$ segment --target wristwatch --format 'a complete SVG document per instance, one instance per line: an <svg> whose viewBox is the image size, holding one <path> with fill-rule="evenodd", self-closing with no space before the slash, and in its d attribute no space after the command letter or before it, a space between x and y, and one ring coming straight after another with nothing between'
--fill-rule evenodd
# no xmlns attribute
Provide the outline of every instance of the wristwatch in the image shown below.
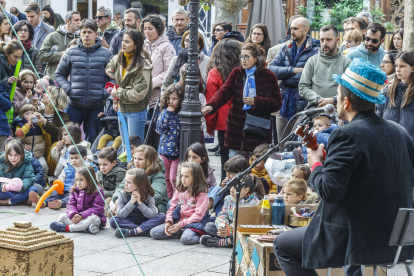
<svg viewBox="0 0 414 276"><path fill-rule="evenodd" d="M337 103L337 97L336 96L332 97L333 99L333 103L336 107Z"/></svg>

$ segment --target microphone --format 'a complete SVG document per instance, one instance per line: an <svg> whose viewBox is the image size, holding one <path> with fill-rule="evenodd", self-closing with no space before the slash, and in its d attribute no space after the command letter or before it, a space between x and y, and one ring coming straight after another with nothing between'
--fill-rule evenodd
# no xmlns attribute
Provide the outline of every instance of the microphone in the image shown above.
<svg viewBox="0 0 414 276"><path fill-rule="evenodd" d="M297 113L297 115L306 116L312 116L316 114L323 113L332 114L335 110L334 106L332 104L328 104L323 107L309 110L304 111Z"/></svg>

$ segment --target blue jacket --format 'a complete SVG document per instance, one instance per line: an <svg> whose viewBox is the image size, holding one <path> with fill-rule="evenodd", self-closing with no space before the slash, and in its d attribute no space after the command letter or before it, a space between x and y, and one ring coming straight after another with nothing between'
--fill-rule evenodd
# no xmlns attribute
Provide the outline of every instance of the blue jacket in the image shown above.
<svg viewBox="0 0 414 276"><path fill-rule="evenodd" d="M365 48L363 44L360 44L356 49L351 52L348 52L347 57L352 60L356 58L360 58L364 60L369 62L375 66L380 67L382 60L386 53L384 49L381 47L379 47L379 50L374 54L369 53Z"/></svg>
<svg viewBox="0 0 414 276"><path fill-rule="evenodd" d="M12 106L10 99L10 97L5 87L1 85L0 86L0 135L3 136L7 136L11 135L11 133L6 114L6 112L10 110Z"/></svg>
<svg viewBox="0 0 414 276"><path fill-rule="evenodd" d="M320 46L320 41L312 38L308 34L305 49L302 51L297 59L295 64L292 64L292 58L290 52L292 46L293 40L289 40L282 48L272 62L268 65L268 69L272 71L276 75L277 79L282 81L280 85L280 89L283 96L286 91L288 87L294 88L295 93L296 107L296 112L302 111L306 107L308 103L305 99L301 97L299 93L298 86L302 73L294 74L294 68L304 68L306 63L308 59L314 55L318 54Z"/></svg>
<svg viewBox="0 0 414 276"><path fill-rule="evenodd" d="M19 20L23 20L21 19L19 19L14 15L6 11L7 16L9 17L11 22L12 22L13 25L19 21ZM21 11L20 14L22 14ZM27 19L27 18L25 15L26 19ZM20 18L20 15L19 16Z"/></svg>
<svg viewBox="0 0 414 276"><path fill-rule="evenodd" d="M168 156L172 157L179 156L180 149L179 144L180 146L180 119L178 114L164 109L159 116L156 126L156 131L161 135L158 152L161 155Z"/></svg>
<svg viewBox="0 0 414 276"><path fill-rule="evenodd" d="M101 40L98 38L95 39L95 45L88 48L84 46L81 39L79 38L76 46L67 49L59 63L55 73L55 80L60 87L65 90L69 98L71 105L76 108L85 110L98 108L103 106L105 99L109 97L109 93L106 92L105 85L109 79L106 75L105 68L111 59L112 55L110 51L102 46ZM67 79L70 74L70 83Z"/></svg>
<svg viewBox="0 0 414 276"><path fill-rule="evenodd" d="M66 177L64 184L64 191L69 191L70 189L73 185L75 181L75 173L76 171L70 163L67 163L67 165L64 169L64 170Z"/></svg>
<svg viewBox="0 0 414 276"><path fill-rule="evenodd" d="M234 39L238 41L243 43L245 41L244 37L242 33L238 31L231 31L226 34L225 34L221 40L226 39ZM217 45L218 41L215 36L214 34L212 37L212 44L210 50L209 50L207 55L210 56L211 56L213 50L216 45Z"/></svg>
<svg viewBox="0 0 414 276"><path fill-rule="evenodd" d="M46 186L46 183L44 177L44 170L41 164L33 155L33 152L31 162L34 171L35 177L35 183L39 184L44 187Z"/></svg>
<svg viewBox="0 0 414 276"><path fill-rule="evenodd" d="M315 134L315 135L317 139L317 143L320 144L324 144L326 150L327 146L329 137L333 131L339 128L338 125L334 124L330 124L332 125L327 129L321 131Z"/></svg>

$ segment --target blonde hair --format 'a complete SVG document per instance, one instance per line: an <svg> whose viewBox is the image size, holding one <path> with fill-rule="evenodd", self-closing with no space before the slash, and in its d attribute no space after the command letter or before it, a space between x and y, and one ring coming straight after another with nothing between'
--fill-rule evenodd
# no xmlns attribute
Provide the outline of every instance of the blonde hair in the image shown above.
<svg viewBox="0 0 414 276"><path fill-rule="evenodd" d="M323 124L327 125L325 126L330 126L331 124L330 119L328 117L324 116L317 116L319 117L314 117L313 120L314 123L317 120L321 120Z"/></svg>
<svg viewBox="0 0 414 276"><path fill-rule="evenodd" d="M344 38L346 40L351 40L355 42L356 43L361 43L363 41L363 37L361 33L357 30L351 30L347 32L346 31Z"/></svg>
<svg viewBox="0 0 414 276"><path fill-rule="evenodd" d="M298 196L301 195L303 196L302 200L307 200L307 185L305 181L306 180L296 178L294 179L292 178L283 185L283 188L287 188L292 189L294 193L298 195Z"/></svg>
<svg viewBox="0 0 414 276"><path fill-rule="evenodd" d="M148 177L147 173L142 169L138 168L131 168L133 169L129 169L126 173L128 175L132 175L133 177L133 181L132 181L134 185L138 190L140 194L141 198L141 202L147 200L149 196L149 195L154 196L155 192L150 183Z"/></svg>
<svg viewBox="0 0 414 276"><path fill-rule="evenodd" d="M65 90L62 89L55 86L50 86L46 88L49 95L49 99L50 99L49 105L51 105L52 101L54 105L55 105L56 109L60 111L66 109L68 105L68 98L66 93Z"/></svg>
<svg viewBox="0 0 414 276"><path fill-rule="evenodd" d="M162 165L161 165L157 151L152 147L148 145L140 145L134 150L133 157L137 152L142 152L146 161L146 164L145 171L147 175L152 175L162 171ZM133 166L133 161L132 164Z"/></svg>
<svg viewBox="0 0 414 276"><path fill-rule="evenodd" d="M37 80L37 76L30 70L27 69L25 70L20 71L19 76L17 83L18 86L21 86L21 82L28 76L32 76L33 78L33 82L34 80L33 86L36 85Z"/></svg>

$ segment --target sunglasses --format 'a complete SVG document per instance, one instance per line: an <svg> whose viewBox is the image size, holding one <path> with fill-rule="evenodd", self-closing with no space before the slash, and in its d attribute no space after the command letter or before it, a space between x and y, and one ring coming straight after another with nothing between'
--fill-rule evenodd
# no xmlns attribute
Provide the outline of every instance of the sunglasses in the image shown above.
<svg viewBox="0 0 414 276"><path fill-rule="evenodd" d="M94 18L95 20L99 20L99 21L108 16L95 16Z"/></svg>
<svg viewBox="0 0 414 276"><path fill-rule="evenodd" d="M217 28L213 30L215 31L213 32L217 32L224 31L224 29L221 29Z"/></svg>
<svg viewBox="0 0 414 276"><path fill-rule="evenodd" d="M376 44L380 42L380 40L376 39L372 39L368 37L365 37L364 41L365 40L367 42L372 41L372 43Z"/></svg>

